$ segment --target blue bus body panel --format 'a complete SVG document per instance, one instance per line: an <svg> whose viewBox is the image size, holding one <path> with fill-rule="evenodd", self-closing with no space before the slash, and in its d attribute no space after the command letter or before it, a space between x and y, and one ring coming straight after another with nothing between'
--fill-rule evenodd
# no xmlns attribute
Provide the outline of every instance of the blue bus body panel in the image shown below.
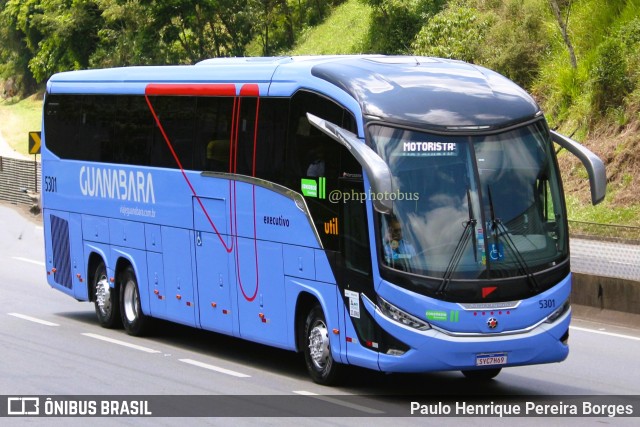
<svg viewBox="0 0 640 427"><path fill-rule="evenodd" d="M263 64L258 67L254 66L248 67L244 64L239 63L234 65L227 65L223 67L210 66L147 66L105 69L86 70L58 73L51 77L47 84L47 93L56 94L62 93L73 94L133 94L144 95L148 83L194 83L198 84L217 83L257 83L261 88L260 95L266 95L270 81L277 64Z"/></svg>
<svg viewBox="0 0 640 427"><path fill-rule="evenodd" d="M194 287L192 272L196 270L192 268L192 243L191 232L185 229L170 227L162 227L162 238L164 242L172 242L163 251L164 272L166 303L166 310L165 319L191 326L196 326L197 300Z"/></svg>
<svg viewBox="0 0 640 427"><path fill-rule="evenodd" d="M282 260L282 244L273 242L243 238L238 238L236 242L236 270L238 309L240 336L246 339L283 348L287 347L287 339L290 333L287 320L288 312L282 307L287 307L284 288L284 278Z"/></svg>
<svg viewBox="0 0 640 427"><path fill-rule="evenodd" d="M147 254L147 266L148 288L147 293L149 296L149 314L154 317L162 318L166 318L166 298L164 274L163 254L161 253L148 251ZM140 294L146 291L140 288Z"/></svg>
<svg viewBox="0 0 640 427"><path fill-rule="evenodd" d="M230 271L235 264L232 253L228 253L215 233L196 231L196 259L198 280L199 316L200 326L205 329L230 334L237 330L235 316L237 305L235 295L235 284L232 280L233 276ZM232 247L232 239L228 236L221 236L229 247Z"/></svg>

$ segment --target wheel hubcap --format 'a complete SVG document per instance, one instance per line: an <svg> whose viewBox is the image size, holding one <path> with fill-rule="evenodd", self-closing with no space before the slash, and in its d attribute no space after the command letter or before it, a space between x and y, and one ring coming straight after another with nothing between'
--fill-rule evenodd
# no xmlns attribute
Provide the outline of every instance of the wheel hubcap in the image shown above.
<svg viewBox="0 0 640 427"><path fill-rule="evenodd" d="M315 366L320 370L324 369L330 356L329 337L326 326L322 321L318 321L311 330L309 334L309 347L311 359Z"/></svg>
<svg viewBox="0 0 640 427"><path fill-rule="evenodd" d="M111 297L109 284L106 275L102 275L96 284L96 302L100 310L104 314L108 314L111 309Z"/></svg>
<svg viewBox="0 0 640 427"><path fill-rule="evenodd" d="M132 322L136 320L138 316L138 295L136 291L136 286L134 282L130 280L126 283L125 287L124 298L124 308L126 317L129 322Z"/></svg>

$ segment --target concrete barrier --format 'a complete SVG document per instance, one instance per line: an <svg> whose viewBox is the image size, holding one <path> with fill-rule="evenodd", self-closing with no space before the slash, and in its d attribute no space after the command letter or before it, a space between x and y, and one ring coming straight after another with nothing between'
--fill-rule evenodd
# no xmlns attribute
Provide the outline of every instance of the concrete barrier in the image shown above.
<svg viewBox="0 0 640 427"><path fill-rule="evenodd" d="M571 303L603 310L609 310L640 315L640 282L619 278L601 277L579 273L573 273L573 285L571 297Z"/></svg>

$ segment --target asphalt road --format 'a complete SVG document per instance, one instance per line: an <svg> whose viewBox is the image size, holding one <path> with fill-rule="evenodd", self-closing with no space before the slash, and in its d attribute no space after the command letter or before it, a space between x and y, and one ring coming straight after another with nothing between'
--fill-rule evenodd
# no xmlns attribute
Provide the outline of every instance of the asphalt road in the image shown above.
<svg viewBox="0 0 640 427"><path fill-rule="evenodd" d="M473 394L486 404L503 396L549 396L555 400L578 395L640 395L640 328L624 328L574 318L570 334L571 354L564 363L505 369L496 379L487 383L469 382L458 372L412 375L387 375L359 369L352 369L345 386L330 389L316 385L307 376L302 358L294 353L258 345L237 339L180 326L159 322L153 335L145 338L130 337L121 330L107 330L98 326L92 304L79 302L48 287L45 278L42 227L6 205L0 204L0 396L54 395L240 395L248 397L223 401L220 412L234 414L235 418L117 418L119 424L146 425L175 425L179 423L194 425L293 425L375 425L423 425L428 422L446 425L471 424L537 425L541 418L375 418L381 413L410 413L410 401L401 394L431 402L438 399L463 400ZM553 424L572 425L596 424L637 425L637 418L558 418ZM88 420L80 418L30 418L34 425L85 425ZM114 418L94 418L92 424L113 425ZM0 421L4 425L22 424L24 420L8 418ZM313 418L308 416L304 404L313 404ZM184 412L187 400L174 403ZM294 396L309 396L302 401ZM327 419L317 416L326 412ZM360 396L356 401L348 396Z"/></svg>

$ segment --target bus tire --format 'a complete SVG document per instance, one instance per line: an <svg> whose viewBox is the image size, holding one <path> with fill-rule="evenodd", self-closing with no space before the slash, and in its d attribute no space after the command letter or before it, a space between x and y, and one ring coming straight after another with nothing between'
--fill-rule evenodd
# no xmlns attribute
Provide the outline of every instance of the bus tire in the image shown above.
<svg viewBox="0 0 640 427"><path fill-rule="evenodd" d="M148 330L150 319L142 312L140 300L140 296L137 279L133 268L129 266L123 272L121 276L120 287L120 295L122 323L126 332L130 335L135 336L143 336Z"/></svg>
<svg viewBox="0 0 640 427"><path fill-rule="evenodd" d="M329 332L323 311L319 305L315 305L310 311L306 318L304 329L304 346L303 350L307 369L314 382L324 385L333 385L339 382L343 366L334 360L331 353L331 348L329 340Z"/></svg>
<svg viewBox="0 0 640 427"><path fill-rule="evenodd" d="M461 371L466 378L474 380L489 380L494 378L501 372L502 368L492 368L494 369L471 370L463 370Z"/></svg>
<svg viewBox="0 0 640 427"><path fill-rule="evenodd" d="M102 327L112 329L120 326L120 312L119 297L117 289L110 287L106 269L104 262L100 261L96 268L92 279L91 288L92 295L94 302L96 314L99 322Z"/></svg>

